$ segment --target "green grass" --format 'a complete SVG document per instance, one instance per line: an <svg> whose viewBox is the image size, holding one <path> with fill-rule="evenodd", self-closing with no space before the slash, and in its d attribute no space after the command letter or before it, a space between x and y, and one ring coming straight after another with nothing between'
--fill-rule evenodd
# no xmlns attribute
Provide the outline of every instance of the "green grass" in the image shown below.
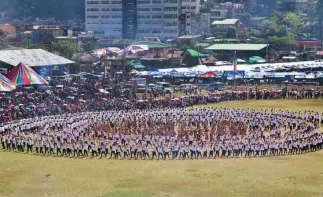
<svg viewBox="0 0 323 197"><path fill-rule="evenodd" d="M90 196L105 197L146 197L153 196L162 197L197 196L201 197L208 196L222 197L227 196L239 196L284 197L288 196L295 197L299 196L314 197L323 196L323 151L302 155L248 159L229 159L186 161L129 161L101 159L78 159L40 156L28 154L5 152L0 150L0 196L35 197L42 196L86 197ZM323 101L307 100L298 101L279 100L275 101L256 101L228 102L214 105L214 106L245 108L271 108L276 107L294 110L308 110L323 111ZM52 175L46 178L45 174Z"/></svg>

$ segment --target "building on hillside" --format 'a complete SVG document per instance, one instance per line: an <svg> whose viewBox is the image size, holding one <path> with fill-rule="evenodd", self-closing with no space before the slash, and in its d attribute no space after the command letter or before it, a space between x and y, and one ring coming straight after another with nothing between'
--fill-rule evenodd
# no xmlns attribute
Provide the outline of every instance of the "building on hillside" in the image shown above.
<svg viewBox="0 0 323 197"><path fill-rule="evenodd" d="M254 3L257 3L252 7L254 7L254 11L253 9L251 13L253 16L261 17L268 16L272 11L276 9L277 1L278 0L258 0Z"/></svg>
<svg viewBox="0 0 323 197"><path fill-rule="evenodd" d="M4 42L9 45L16 46L20 46L21 43L20 42L19 36L17 35L17 31L16 27L10 24L0 24L0 29L6 34L3 38Z"/></svg>
<svg viewBox="0 0 323 197"><path fill-rule="evenodd" d="M146 52L152 55L152 57L165 57L168 53L168 51L170 47L171 46L160 42L144 41L136 41L131 44L132 45L147 45L148 47L148 51Z"/></svg>
<svg viewBox="0 0 323 197"><path fill-rule="evenodd" d="M221 36L225 36L227 31L229 27L233 27L236 28L237 36L244 31L245 31L245 25L241 23L238 19L226 19L224 20L217 20L212 22L212 31L214 35Z"/></svg>
<svg viewBox="0 0 323 197"><path fill-rule="evenodd" d="M319 40L298 40L300 41L296 41L296 45L301 48L303 49L301 50L308 51L314 51L321 50L321 41Z"/></svg>
<svg viewBox="0 0 323 197"><path fill-rule="evenodd" d="M22 46L29 45L33 44L33 32L31 31L23 31L25 32L21 32L19 35L20 41L21 39L21 44Z"/></svg>
<svg viewBox="0 0 323 197"><path fill-rule="evenodd" d="M258 28L259 27L266 21L266 17L251 17L248 22L247 26L250 27Z"/></svg>
<svg viewBox="0 0 323 197"><path fill-rule="evenodd" d="M105 37L113 38L136 39L140 39L149 36L155 36L163 39L174 38L178 36L178 21L180 0L117 0L119 1L111 0L86 0L85 9L85 26L87 31L104 32Z"/></svg>
<svg viewBox="0 0 323 197"><path fill-rule="evenodd" d="M16 27L12 25L8 24L0 24L0 29L6 33L6 39L13 39L17 38L17 34Z"/></svg>
<svg viewBox="0 0 323 197"><path fill-rule="evenodd" d="M247 10L244 4L235 4L231 2L224 2L226 3L222 3L214 5L210 10L211 16L211 20L221 20L233 18L236 18L240 19L246 14Z"/></svg>
<svg viewBox="0 0 323 197"><path fill-rule="evenodd" d="M191 13L198 14L200 11L200 0L182 0L181 5L181 13Z"/></svg>
<svg viewBox="0 0 323 197"><path fill-rule="evenodd" d="M308 0L281 0L281 2L279 8L280 10L285 11L302 11L307 9L307 6Z"/></svg>
<svg viewBox="0 0 323 197"><path fill-rule="evenodd" d="M50 45L54 42L56 41L55 37L66 36L67 36L67 30L64 28L60 26L56 25L44 25L42 26L34 26L33 29L33 44L35 44L40 43L46 45Z"/></svg>

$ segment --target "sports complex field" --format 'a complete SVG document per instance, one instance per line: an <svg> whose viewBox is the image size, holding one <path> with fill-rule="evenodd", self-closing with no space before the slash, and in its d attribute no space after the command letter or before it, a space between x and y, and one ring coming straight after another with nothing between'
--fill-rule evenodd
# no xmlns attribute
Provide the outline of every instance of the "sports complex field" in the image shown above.
<svg viewBox="0 0 323 197"><path fill-rule="evenodd" d="M173 161L127 160L119 160L80 158L67 158L47 156L39 156L31 154L6 152L0 149L0 196L34 197L47 196L85 197L89 196L106 197L137 197L158 196L163 197L196 196L202 197L207 196L239 196L284 197L288 196L293 197L301 196L310 197L316 197L323 196L323 151L301 155L243 159L190 160L186 161L178 160ZM311 110L323 113L323 100L291 100L253 101L225 102L211 106L242 108L278 108L299 111Z"/></svg>

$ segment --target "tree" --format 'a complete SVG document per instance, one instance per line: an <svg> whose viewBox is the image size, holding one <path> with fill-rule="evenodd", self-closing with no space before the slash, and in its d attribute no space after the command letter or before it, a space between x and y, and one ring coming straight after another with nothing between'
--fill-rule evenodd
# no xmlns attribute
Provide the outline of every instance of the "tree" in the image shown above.
<svg viewBox="0 0 323 197"><path fill-rule="evenodd" d="M249 36L254 37L259 37L259 36L261 33L259 30L255 29L251 29L249 33Z"/></svg>
<svg viewBox="0 0 323 197"><path fill-rule="evenodd" d="M301 21L302 23L302 17L300 13L298 12L288 12L284 14L284 19L283 19L285 23L290 29L293 34L297 35L301 33L302 31L302 26Z"/></svg>
<svg viewBox="0 0 323 197"><path fill-rule="evenodd" d="M269 36L268 39L268 43L274 48L280 50L288 50L295 49L296 47L296 41L294 36L290 34L291 35L279 37L277 36Z"/></svg>
<svg viewBox="0 0 323 197"><path fill-rule="evenodd" d="M53 50L58 52L60 55L65 57L71 59L73 55L79 51L79 49L77 43L73 41L69 40L61 40L57 43L54 43L53 46Z"/></svg>
<svg viewBox="0 0 323 197"><path fill-rule="evenodd" d="M321 41L321 46L322 44L322 33L323 27L322 29L323 17L323 0L318 0L317 3L316 11L318 23L319 38ZM322 49L322 46L321 47Z"/></svg>
<svg viewBox="0 0 323 197"><path fill-rule="evenodd" d="M40 44L27 44L23 47L26 49L46 49L46 47L44 45Z"/></svg>
<svg viewBox="0 0 323 197"><path fill-rule="evenodd" d="M37 17L54 17L59 20L66 20L80 16L83 18L85 10L84 9L84 5L85 1L79 0L57 0L53 1L43 0L12 0L11 7L14 11L13 14L17 17L24 17L28 16Z"/></svg>
<svg viewBox="0 0 323 197"><path fill-rule="evenodd" d="M5 40L5 39L7 35L7 33L1 29L0 30L0 49L2 49L6 47Z"/></svg>
<svg viewBox="0 0 323 197"><path fill-rule="evenodd" d="M227 30L226 37L229 38L235 38L236 39L237 38L237 34L236 29L235 27L229 27Z"/></svg>
<svg viewBox="0 0 323 197"><path fill-rule="evenodd" d="M83 51L87 53L89 53L98 48L98 46L99 46L97 41L88 41L84 43L82 47L83 47Z"/></svg>

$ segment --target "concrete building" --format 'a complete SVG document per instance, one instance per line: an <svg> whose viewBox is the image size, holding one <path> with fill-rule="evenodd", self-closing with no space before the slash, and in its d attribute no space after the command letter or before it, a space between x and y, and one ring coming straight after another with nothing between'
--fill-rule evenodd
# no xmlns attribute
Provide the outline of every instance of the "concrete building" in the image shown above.
<svg viewBox="0 0 323 197"><path fill-rule="evenodd" d="M281 3L279 7L280 10L285 11L302 11L306 9L307 7L308 0L280 0L281 2Z"/></svg>
<svg viewBox="0 0 323 197"><path fill-rule="evenodd" d="M178 21L180 0L106 0L85 0L85 22L87 31L104 32L105 37L114 38L141 39L144 37L154 36L163 39L174 38L178 36Z"/></svg>
<svg viewBox="0 0 323 197"><path fill-rule="evenodd" d="M224 37L228 29L228 28L233 27L236 29L237 37L239 37L239 33L240 34L245 31L245 25L241 23L238 19L227 19L225 20L217 21L213 21L212 26L212 30L214 35L221 37L222 36Z"/></svg>
<svg viewBox="0 0 323 197"><path fill-rule="evenodd" d="M182 0L181 5L181 12L184 13L193 13L198 14L200 11L200 0Z"/></svg>
<svg viewBox="0 0 323 197"><path fill-rule="evenodd" d="M241 19L245 14L247 11L247 10L244 4L235 4L231 2L227 2L218 4L212 6L210 11L211 15L211 20L221 20L235 18Z"/></svg>

